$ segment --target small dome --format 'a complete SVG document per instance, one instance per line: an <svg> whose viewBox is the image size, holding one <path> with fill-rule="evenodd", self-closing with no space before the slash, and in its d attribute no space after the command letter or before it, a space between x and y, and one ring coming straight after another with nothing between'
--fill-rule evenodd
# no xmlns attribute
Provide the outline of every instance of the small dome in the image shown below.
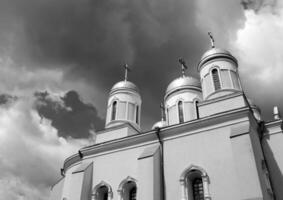
<svg viewBox="0 0 283 200"><path fill-rule="evenodd" d="M117 83L112 87L111 92L112 93L119 90L129 90L134 91L138 93L139 93L139 90L137 86L133 83L129 81L121 81Z"/></svg>
<svg viewBox="0 0 283 200"><path fill-rule="evenodd" d="M228 51L224 49L218 48L212 48L210 49L204 53L202 57L201 58L200 62L198 66L198 68L199 70L201 66L205 63L213 58L217 58L219 57L224 58L222 57L232 59L236 64L237 62L236 58L232 56L232 54Z"/></svg>
<svg viewBox="0 0 283 200"><path fill-rule="evenodd" d="M166 121L161 121L157 122L153 125L152 130L159 128L161 128L167 126Z"/></svg>
<svg viewBox="0 0 283 200"><path fill-rule="evenodd" d="M228 51L224 49L217 48L213 48L205 52L201 58L201 60L206 59L204 58L214 55L212 56L219 55L223 54L230 55L232 54Z"/></svg>
<svg viewBox="0 0 283 200"><path fill-rule="evenodd" d="M171 82L168 86L166 92L166 96L167 96L172 93L178 90L185 89L194 89L201 90L201 84L199 80L195 78L187 76L183 77L180 77Z"/></svg>

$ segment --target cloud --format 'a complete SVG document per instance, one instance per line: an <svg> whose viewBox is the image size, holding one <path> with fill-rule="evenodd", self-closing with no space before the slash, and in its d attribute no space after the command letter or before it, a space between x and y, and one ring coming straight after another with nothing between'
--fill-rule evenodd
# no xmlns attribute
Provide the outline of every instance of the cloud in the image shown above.
<svg viewBox="0 0 283 200"><path fill-rule="evenodd" d="M166 87L174 79L180 76L180 68L177 61L179 57L184 57L190 67L189 74L198 76L195 68L203 52L209 48L209 40L207 36L207 31L213 31L216 38L222 38L217 40L218 45L226 47L230 37L235 38L237 29L242 26L245 20L242 7L238 1L219 0L215 2L205 0L193 1L179 0L175 1L161 0L132 1L128 0L108 1L108 2L84 0L79 2L74 0L49 1L37 0L29 0L24 2L17 0L13 1L3 0L0 6L3 19L0 23L4 28L1 35L0 40L5 51L18 66L26 66L27 71L35 70L37 74L42 69L51 73L58 69L58 74L53 75L60 88L61 83L76 88L70 88L79 91L82 96L91 99L94 105L99 108L100 115L105 116L107 93L113 84L123 78L123 65L126 61L133 69L128 80L135 82L140 89L143 99L142 124L145 129L150 128L155 121L160 120L159 105L163 99ZM78 90L78 84L83 83L88 89Z"/></svg>
<svg viewBox="0 0 283 200"><path fill-rule="evenodd" d="M283 6L282 2L269 1L261 3L263 6L255 12L254 10L246 10L245 15L247 19L244 27L237 32L237 39L232 44L233 49L234 49L239 61L240 68L239 68L243 83L243 85L248 94L260 107L265 115L265 119L271 119L272 106L278 105L283 113L283 93L278 89L283 83L282 77L283 73L282 62L283 64L283 37L282 39L283 31Z"/></svg>
<svg viewBox="0 0 283 200"><path fill-rule="evenodd" d="M35 93L37 100L35 104L38 112L41 117L47 118L51 120L51 125L55 127L58 131L58 135L64 137L82 138L86 138L93 137L93 133L97 130L100 130L104 128L104 119L101 119L98 115L96 108L90 104L84 103L80 98L79 94L75 91L68 91L62 96L49 94L48 92L39 92Z"/></svg>
<svg viewBox="0 0 283 200"><path fill-rule="evenodd" d="M86 139L79 139L65 138L58 136L58 130L51 126L51 121L44 119L43 121L37 113L37 111L33 109L34 99L25 97L27 98L20 98L8 107L0 107L0 168L1 172L0 179L0 195L6 199L16 200L21 199L25 200L36 199L48 199L50 186L55 183L59 176L59 170L63 163L62 162L66 157L76 152L82 146L88 145L93 141Z"/></svg>

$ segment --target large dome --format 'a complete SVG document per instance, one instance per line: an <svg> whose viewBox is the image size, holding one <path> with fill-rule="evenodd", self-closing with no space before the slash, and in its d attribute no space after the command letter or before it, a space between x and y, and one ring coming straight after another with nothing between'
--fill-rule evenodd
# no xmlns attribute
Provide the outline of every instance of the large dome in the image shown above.
<svg viewBox="0 0 283 200"><path fill-rule="evenodd" d="M213 48L205 52L201 58L200 62L198 66L198 68L199 70L201 66L205 63L213 58L227 58L232 59L236 64L237 62L237 60L232 55L230 52L224 49L218 48Z"/></svg>
<svg viewBox="0 0 283 200"><path fill-rule="evenodd" d="M174 80L168 85L166 92L166 96L167 96L176 91L183 89L194 89L201 90L201 84L199 80L195 78L187 76L183 77L181 77Z"/></svg>
<svg viewBox="0 0 283 200"><path fill-rule="evenodd" d="M119 90L128 90L133 91L139 93L139 90L137 86L133 83L129 81L121 81L117 83L112 87L111 92L111 93L115 92Z"/></svg>

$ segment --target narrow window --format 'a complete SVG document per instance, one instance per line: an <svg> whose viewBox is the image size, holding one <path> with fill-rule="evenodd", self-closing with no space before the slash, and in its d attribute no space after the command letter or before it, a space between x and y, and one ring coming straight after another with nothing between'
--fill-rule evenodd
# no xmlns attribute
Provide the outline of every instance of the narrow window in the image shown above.
<svg viewBox="0 0 283 200"><path fill-rule="evenodd" d="M201 178L196 178L192 181L192 185L193 199L196 200L204 200L204 196L203 183Z"/></svg>
<svg viewBox="0 0 283 200"><path fill-rule="evenodd" d="M213 69L212 71L212 75L214 86L215 91L219 90L220 89L221 89L220 81L219 74L217 69Z"/></svg>
<svg viewBox="0 0 283 200"><path fill-rule="evenodd" d="M136 123L139 124L139 106L136 106Z"/></svg>
<svg viewBox="0 0 283 200"><path fill-rule="evenodd" d="M115 120L116 116L117 105L117 101L114 101L112 105L112 109L111 120Z"/></svg>
<svg viewBox="0 0 283 200"><path fill-rule="evenodd" d="M178 103L178 111L179 119L179 123L183 123L184 122L183 107L183 103L184 102L180 101Z"/></svg>
<svg viewBox="0 0 283 200"><path fill-rule="evenodd" d="M198 103L199 103L197 99L195 102L195 109L196 115L196 119L199 119L199 114Z"/></svg>
<svg viewBox="0 0 283 200"><path fill-rule="evenodd" d="M136 200L136 187L134 187L130 190L129 195L129 200Z"/></svg>

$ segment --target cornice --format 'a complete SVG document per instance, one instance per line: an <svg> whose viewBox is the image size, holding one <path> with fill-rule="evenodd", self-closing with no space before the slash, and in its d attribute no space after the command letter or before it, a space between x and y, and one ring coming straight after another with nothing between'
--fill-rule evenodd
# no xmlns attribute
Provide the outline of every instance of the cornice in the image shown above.
<svg viewBox="0 0 283 200"><path fill-rule="evenodd" d="M160 136L162 141L173 139L177 137L182 137L189 134L197 134L197 133L212 129L237 123L241 123L243 121L247 121L250 116L250 110L248 106L236 109L220 113L210 116L190 121L180 124L173 125L164 127L160 129ZM111 152L124 150L125 149L134 148L139 146L143 146L151 144L158 143L158 139L156 135L156 130L150 130L150 131L138 134L116 139L93 145L82 148L80 151L83 155L81 159L78 153L71 156L66 159L64 163L64 170L66 171L69 167L85 158L91 157L95 155L104 154ZM234 121L240 118L245 118L243 117L247 118L240 121Z"/></svg>

